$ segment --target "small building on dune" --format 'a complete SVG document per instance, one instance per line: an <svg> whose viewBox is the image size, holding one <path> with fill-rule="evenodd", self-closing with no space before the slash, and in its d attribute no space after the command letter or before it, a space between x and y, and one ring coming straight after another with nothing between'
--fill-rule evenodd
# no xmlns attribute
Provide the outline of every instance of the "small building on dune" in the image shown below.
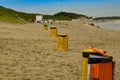
<svg viewBox="0 0 120 80"><path fill-rule="evenodd" d="M85 16L81 16L79 19L81 20L79 21L83 21L87 19Z"/></svg>
<svg viewBox="0 0 120 80"><path fill-rule="evenodd" d="M39 14L37 15L36 16L36 23L40 23L43 22L43 15Z"/></svg>

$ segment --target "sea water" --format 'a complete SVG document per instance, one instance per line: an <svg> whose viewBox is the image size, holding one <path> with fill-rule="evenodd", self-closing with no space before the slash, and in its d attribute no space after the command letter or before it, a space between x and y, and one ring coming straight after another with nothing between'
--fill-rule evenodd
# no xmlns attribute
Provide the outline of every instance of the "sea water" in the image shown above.
<svg viewBox="0 0 120 80"><path fill-rule="evenodd" d="M107 29L120 30L120 20L115 20L113 21L112 21L101 23L96 24L99 26L99 27Z"/></svg>

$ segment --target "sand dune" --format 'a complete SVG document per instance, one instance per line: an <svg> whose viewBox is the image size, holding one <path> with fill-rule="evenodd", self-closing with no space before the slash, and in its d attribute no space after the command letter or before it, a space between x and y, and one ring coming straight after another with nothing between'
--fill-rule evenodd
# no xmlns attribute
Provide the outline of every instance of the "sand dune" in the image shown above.
<svg viewBox="0 0 120 80"><path fill-rule="evenodd" d="M120 30L111 30L95 28L95 27L86 26L80 22L68 22L69 25L57 24L52 24L54 25L49 24L49 28L51 26L57 26L58 30L58 34L67 34L69 37L69 49L67 52L61 51L57 51L56 48L56 39L54 39L50 38L50 30L46 31L43 30L43 28L42 24L28 24L22 25L8 24L0 23L0 80L81 80L81 60L82 56L81 55L82 51L86 48L88 48L92 45L98 48L107 50L107 54L111 56L113 56L113 58L115 62L115 67L114 80L120 80L120 60L119 56L120 50L120 38L119 33L120 35Z"/></svg>

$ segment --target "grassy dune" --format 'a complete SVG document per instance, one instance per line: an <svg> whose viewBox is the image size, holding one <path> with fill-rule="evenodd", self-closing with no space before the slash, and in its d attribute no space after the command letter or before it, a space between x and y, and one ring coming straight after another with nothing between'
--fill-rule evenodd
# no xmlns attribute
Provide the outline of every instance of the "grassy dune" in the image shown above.
<svg viewBox="0 0 120 80"><path fill-rule="evenodd" d="M35 14L29 14L21 12L16 11L11 9L0 6L0 22L14 23L24 24L25 23L30 22L34 22L35 18Z"/></svg>
<svg viewBox="0 0 120 80"><path fill-rule="evenodd" d="M36 14L28 13L19 12L8 8L6 8L2 6L0 6L0 22L14 23L23 24L27 23L31 23L35 22L36 16ZM53 15L43 15L44 20L45 19L60 20L68 20L77 19L81 17L89 18L88 17L88 16L80 14L72 13L64 12L61 12L57 13Z"/></svg>
<svg viewBox="0 0 120 80"><path fill-rule="evenodd" d="M58 32L59 34L64 33L69 35L69 49L67 52L59 51L56 50L56 39L51 39L50 36L50 30L46 31L43 30L42 24L31 24L19 25L5 24L1 23L0 26L0 76L0 80L81 80L81 65L82 61L81 60L82 56L81 55L82 51L86 48L88 48L92 45L98 48L104 49L107 50L107 54L113 56L114 61L116 62L115 67L115 71L114 80L120 80L120 60L119 56L120 50L119 46L120 44L120 36L119 38L120 31L109 30L99 29L94 27L90 27L86 26L79 22L69 22L68 26L61 24L53 24L58 27ZM54 25L49 25L49 27Z"/></svg>

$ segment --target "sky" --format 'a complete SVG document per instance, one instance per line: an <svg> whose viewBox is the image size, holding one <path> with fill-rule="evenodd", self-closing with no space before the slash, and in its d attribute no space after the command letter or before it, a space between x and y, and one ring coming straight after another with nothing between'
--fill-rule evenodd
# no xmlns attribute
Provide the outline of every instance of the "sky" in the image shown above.
<svg viewBox="0 0 120 80"><path fill-rule="evenodd" d="M0 0L0 5L5 7L13 9L19 11L29 13L34 13L47 14L52 15L59 12L63 11L64 12L70 12L80 14L82 14L94 17L98 17L113 16L120 16L120 0Z"/></svg>

